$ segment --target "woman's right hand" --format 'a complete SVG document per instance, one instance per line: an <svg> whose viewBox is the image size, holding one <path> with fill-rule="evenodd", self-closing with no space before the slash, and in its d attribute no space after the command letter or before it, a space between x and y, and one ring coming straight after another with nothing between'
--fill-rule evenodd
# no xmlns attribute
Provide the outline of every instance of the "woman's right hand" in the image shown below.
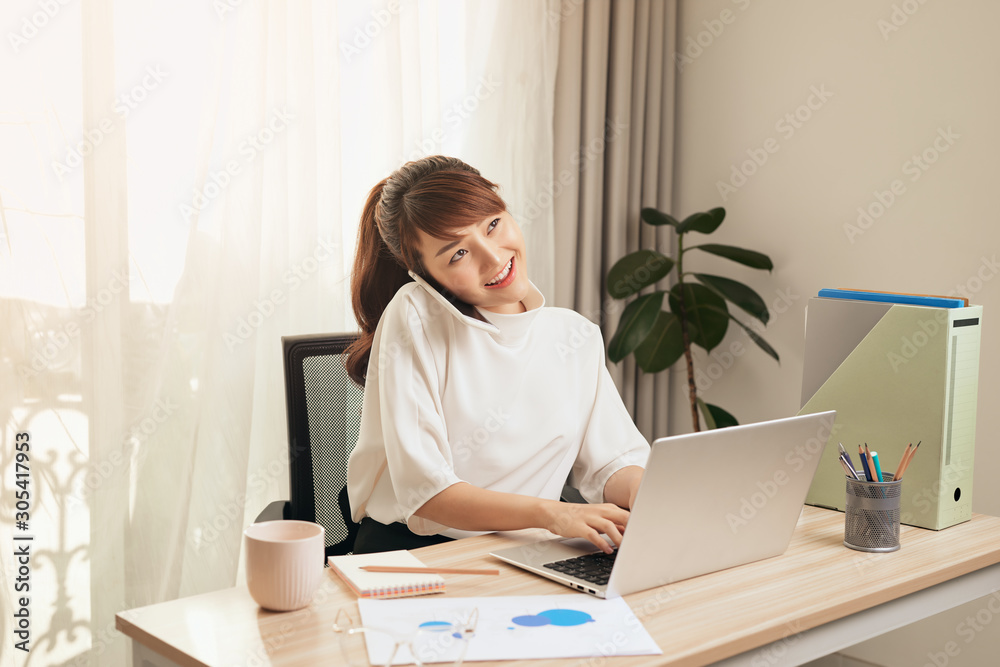
<svg viewBox="0 0 1000 667"><path fill-rule="evenodd" d="M486 490L461 481L450 486L435 495L415 512L416 516L453 528L472 531L506 531L541 527L563 537L587 539L607 554L614 550L600 534L605 533L616 546L620 545L624 529L629 517L629 511L612 503L595 504L569 503L516 494Z"/></svg>
<svg viewBox="0 0 1000 667"><path fill-rule="evenodd" d="M629 517L629 511L611 503L595 504L571 503L547 500L542 502L542 527L562 537L586 539L606 553L610 553L614 550L600 534L604 533L609 537L616 547L620 545L623 533Z"/></svg>

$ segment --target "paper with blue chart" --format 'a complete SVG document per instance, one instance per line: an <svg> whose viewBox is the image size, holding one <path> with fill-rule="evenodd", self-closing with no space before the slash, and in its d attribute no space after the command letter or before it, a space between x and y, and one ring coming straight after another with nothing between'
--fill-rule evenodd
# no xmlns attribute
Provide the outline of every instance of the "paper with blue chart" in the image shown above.
<svg viewBox="0 0 1000 667"><path fill-rule="evenodd" d="M474 638L469 643L464 661L587 657L598 656L662 654L662 652L622 598L604 600L584 595L566 595L428 598L388 600L358 599L362 625L368 628L382 630L402 640L423 624L463 622L474 609L478 609L478 621ZM369 658L373 664L383 664L391 647L369 645ZM393 664L413 664L409 652L402 651Z"/></svg>

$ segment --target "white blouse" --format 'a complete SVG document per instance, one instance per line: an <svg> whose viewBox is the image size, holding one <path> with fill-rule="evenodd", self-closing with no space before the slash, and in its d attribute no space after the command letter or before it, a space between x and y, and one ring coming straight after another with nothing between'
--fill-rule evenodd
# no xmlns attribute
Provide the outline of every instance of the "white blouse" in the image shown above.
<svg viewBox="0 0 1000 667"><path fill-rule="evenodd" d="M415 534L463 537L482 533L457 530L413 515L424 503L447 487L463 481L484 489L557 500L567 477L588 502L604 502L603 489L611 474L628 465L645 466L650 447L626 410L606 366L601 329L573 310L544 306L544 298L532 283L524 314L503 314L481 311L488 323L464 315L433 287L411 271L414 281L401 287L387 307L376 329L367 373L359 440L349 459L348 489L354 522L368 516L384 524L403 521Z"/></svg>

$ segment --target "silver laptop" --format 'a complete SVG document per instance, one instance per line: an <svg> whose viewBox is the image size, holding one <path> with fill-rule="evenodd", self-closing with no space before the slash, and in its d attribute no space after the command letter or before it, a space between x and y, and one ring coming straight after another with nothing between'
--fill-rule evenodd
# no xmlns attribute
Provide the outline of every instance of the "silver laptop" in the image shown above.
<svg viewBox="0 0 1000 667"><path fill-rule="evenodd" d="M548 540L494 551L490 555L576 589L600 597L613 598L781 554L787 549L825 445L834 425L835 411L824 412L658 439L652 444L650 456L620 547L609 557L583 538Z"/></svg>

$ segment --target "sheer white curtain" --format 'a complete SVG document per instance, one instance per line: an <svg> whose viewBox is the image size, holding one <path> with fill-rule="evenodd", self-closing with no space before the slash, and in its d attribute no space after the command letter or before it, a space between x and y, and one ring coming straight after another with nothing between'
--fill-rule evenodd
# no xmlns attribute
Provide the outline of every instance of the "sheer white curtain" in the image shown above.
<svg viewBox="0 0 1000 667"><path fill-rule="evenodd" d="M369 2L194 1L163 4L103 0L63 3L6 2L0 24L9 28L0 77L0 402L5 416L0 471L2 607L15 608L13 537L31 536L30 653L11 648L11 615L0 618L2 665L127 664L127 644L114 628L114 614L124 609L233 585L240 580L241 530L271 500L287 497L287 457L279 338L283 334L354 330L347 289L357 221L367 190L405 160L437 152L461 156L495 181L525 229L536 285L552 294L552 210L543 193L552 181L552 116L558 35L559 2ZM16 434L30 435L27 484L17 486ZM27 527L15 523L24 486L30 497Z"/></svg>

